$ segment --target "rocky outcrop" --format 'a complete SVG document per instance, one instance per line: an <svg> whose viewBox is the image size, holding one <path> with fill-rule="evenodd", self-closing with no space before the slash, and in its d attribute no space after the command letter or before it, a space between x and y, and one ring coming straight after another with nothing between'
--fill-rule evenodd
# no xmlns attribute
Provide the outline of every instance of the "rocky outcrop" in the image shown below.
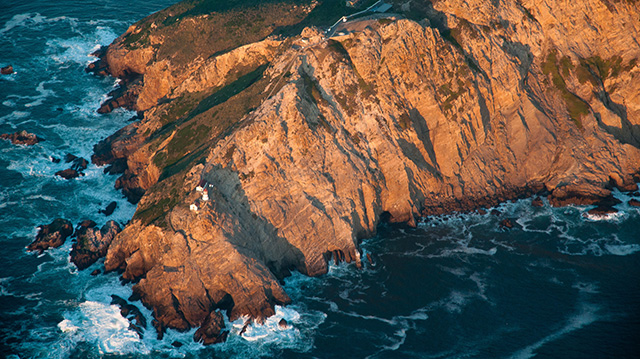
<svg viewBox="0 0 640 359"><path fill-rule="evenodd" d="M111 45L102 59L113 76L144 75L134 108L146 110L143 117L97 145L93 161L99 165L126 160L126 169L117 183L131 199L140 200L135 217L113 242L106 256L105 270L121 270L126 280L138 280L133 293L154 311L156 329L202 327L196 340L217 340L222 329L217 313L225 309L232 320L247 315L259 319L274 314L274 305L291 301L277 281L293 270L312 276L326 273L329 258L361 265L359 239L373 235L382 220L415 225L417 217L492 206L504 200L547 194L550 205L606 204L613 188L635 191L640 167L640 106L634 100L640 93L638 11L631 2L591 0L572 3L556 0L522 1L443 0L396 2L395 9L413 19L364 20L352 26L344 23L346 35L327 39L312 26L291 39L261 37L254 45L240 44L206 57L170 52L166 44L181 36L151 30L168 12L145 19ZM126 47L131 37L147 39L158 46ZM509 219L502 226L514 227Z"/></svg>
<svg viewBox="0 0 640 359"><path fill-rule="evenodd" d="M0 139L10 140L12 144L26 145L28 146L36 144L45 140L33 134L28 132L24 130L10 134L8 133L0 135Z"/></svg>
<svg viewBox="0 0 640 359"><path fill-rule="evenodd" d="M94 226L81 226L76 233L76 238L71 250L70 257L71 262L75 264L79 270L88 268L100 258L104 257L107 253L108 248L114 238L121 230L120 226L114 221L109 221L100 229Z"/></svg>
<svg viewBox="0 0 640 359"><path fill-rule="evenodd" d="M88 167L88 161L85 159L68 153L65 157L65 163L71 163L71 167L67 169L55 172L55 175L59 176L65 179L71 179L76 178L80 176L84 176L83 171Z"/></svg>
<svg viewBox="0 0 640 359"><path fill-rule="evenodd" d="M73 232L73 227L70 221L60 218L58 218L48 225L42 225L38 227L39 230L34 241L26 247L30 251L37 251L41 253L49 248L56 248L62 246L66 240Z"/></svg>
<svg viewBox="0 0 640 359"><path fill-rule="evenodd" d="M9 66L2 67L0 70L0 74L4 75L8 75L13 74L14 70L12 65L7 65Z"/></svg>

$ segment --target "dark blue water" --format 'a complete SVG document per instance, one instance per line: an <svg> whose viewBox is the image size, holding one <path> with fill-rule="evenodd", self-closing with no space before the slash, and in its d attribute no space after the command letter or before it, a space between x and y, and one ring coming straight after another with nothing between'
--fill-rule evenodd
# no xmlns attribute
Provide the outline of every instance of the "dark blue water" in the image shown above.
<svg viewBox="0 0 640 359"><path fill-rule="evenodd" d="M227 324L233 331L226 343L208 348L189 340L193 334L170 331L161 342L148 327L143 340L128 328L128 323L110 303L112 294L129 297L131 285L122 285L115 274L92 277L89 273L102 263L79 273L67 258L72 243L39 256L25 251L38 226L61 216L75 222L90 218L101 224L112 218L125 223L135 211L113 187L115 178L101 174L103 169L90 165L85 176L68 182L53 174L69 165L52 163L51 156L61 158L67 153L89 158L93 144L125 125L132 114L120 110L104 116L94 112L116 81L85 74L83 68L92 60L88 54L102 44L107 44L136 20L171 4L172 0L130 2L122 0L83 2L65 1L0 2L0 65L13 64L16 74L0 77L0 133L28 130L47 140L33 147L15 146L6 141L0 142L0 349L0 357L23 358L148 358L167 357L406 358L640 358L640 210L620 204L620 215L596 222L582 216L587 208L532 208L529 200L501 206L502 216L473 215L432 218L413 229L382 227L378 236L363 243L364 250L373 254L375 265L360 270L348 265L332 266L329 274L317 279L296 274L284 282L294 302L262 325L254 325L241 336L242 320ZM114 199L119 203L115 214L108 218L97 211ZM508 217L517 222L516 229L500 230L498 221ZM293 326L281 330L276 323L283 317ZM171 345L176 340L184 345L178 349ZM151 313L136 303L149 318ZM617 194L626 202L628 196Z"/></svg>

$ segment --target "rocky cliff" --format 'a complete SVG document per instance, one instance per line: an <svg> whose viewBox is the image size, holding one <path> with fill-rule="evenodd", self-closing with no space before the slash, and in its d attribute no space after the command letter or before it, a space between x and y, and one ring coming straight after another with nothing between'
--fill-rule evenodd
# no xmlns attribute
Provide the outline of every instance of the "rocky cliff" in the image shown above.
<svg viewBox="0 0 640 359"><path fill-rule="evenodd" d="M380 220L412 224L421 216L487 207L509 199L546 192L552 205L596 203L610 196L612 187L635 191L640 167L640 44L640 13L636 0L586 0L581 2L510 0L394 1L393 15L370 16L343 23L340 36L325 38L324 33L311 25L331 24L345 9L334 2L273 2L252 6L236 2L223 9L206 7L207 1L181 3L139 22L107 48L93 68L125 79L125 87L102 108L106 111L118 104L145 111L143 117L97 145L93 162L110 165L109 172L122 174L117 183L132 201L140 201L135 217L110 245L105 264L107 270L121 270L125 279L136 281L135 294L154 311L156 327L186 329L215 321L222 309L233 319L246 315L259 319L273 314L273 306L291 301L278 282L293 269L312 276L325 273L331 257L360 265L359 239L374 235ZM200 184L208 191L208 201L195 188Z"/></svg>

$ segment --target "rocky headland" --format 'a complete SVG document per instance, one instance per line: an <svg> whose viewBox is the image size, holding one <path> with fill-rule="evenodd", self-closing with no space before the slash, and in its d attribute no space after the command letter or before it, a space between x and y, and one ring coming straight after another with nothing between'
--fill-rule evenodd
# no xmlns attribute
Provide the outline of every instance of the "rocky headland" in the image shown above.
<svg viewBox="0 0 640 359"><path fill-rule="evenodd" d="M154 311L154 323L160 334L168 327L184 330L199 326L195 338L209 344L225 339L221 310L233 320L245 315L258 320L274 314L274 305L291 302L278 281L294 270L312 276L326 273L328 260L361 263L360 239L373 236L380 221L414 225L419 217L492 206L506 200L544 194L552 205L611 203L611 189L636 190L640 165L640 44L640 13L636 0L590 0L570 2L555 0L476 0L392 1L391 14L350 19L335 37L326 38L324 30L349 11L342 1L316 1L220 2L202 0L182 2L138 22L106 48L88 70L121 78L123 84L99 110L104 113L121 106L140 112L141 117L97 145L91 161L120 176L116 184L138 208L131 222L113 240L106 255L105 270L121 272L124 279L136 282L133 295ZM105 235L104 230L91 229L92 236Z"/></svg>

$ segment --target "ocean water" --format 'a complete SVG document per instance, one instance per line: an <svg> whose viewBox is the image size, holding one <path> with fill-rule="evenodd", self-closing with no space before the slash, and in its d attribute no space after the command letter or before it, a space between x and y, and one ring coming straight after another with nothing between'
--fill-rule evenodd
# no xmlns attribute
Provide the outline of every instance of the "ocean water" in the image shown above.
<svg viewBox="0 0 640 359"><path fill-rule="evenodd" d="M90 276L92 270L101 267L101 261L85 271L78 271L68 260L71 242L40 255L25 252L40 226L62 216L75 223L91 218L100 225L112 218L124 225L136 210L113 187L116 177L103 175L103 169L90 164L85 176L69 181L56 177L54 172L67 168L69 164L51 162L51 156L60 158L69 153L89 159L93 144L125 125L132 114L121 110L103 116L94 112L116 81L84 73L83 68L94 59L87 55L100 45L108 44L136 20L171 4L173 0L127 2L121 0L0 3L0 65L13 64L16 74L0 77L0 133L26 130L46 139L29 147L0 142L0 358L269 358L640 358L640 211L623 203L618 214L603 219L584 217L587 207L533 208L529 199L500 206L501 216L471 214L428 218L416 228L382 226L377 236L362 243L363 250L373 255L374 263L360 270L351 265L332 265L328 275L312 279L296 273L283 282L294 304L277 308L277 314L262 325L253 325L240 336L243 320L227 323L232 333L224 344L205 347L191 340L194 330L184 333L169 331L163 340L156 340L149 310L134 302L149 320L142 339L128 327L129 323L110 302L112 293L127 298L131 293L130 285L121 283L116 274ZM108 218L98 211L114 200L119 204L114 214ZM511 218L516 227L506 231L497 224L504 218ZM279 328L279 319L286 318L290 327ZM617 193L624 203L631 197Z"/></svg>

